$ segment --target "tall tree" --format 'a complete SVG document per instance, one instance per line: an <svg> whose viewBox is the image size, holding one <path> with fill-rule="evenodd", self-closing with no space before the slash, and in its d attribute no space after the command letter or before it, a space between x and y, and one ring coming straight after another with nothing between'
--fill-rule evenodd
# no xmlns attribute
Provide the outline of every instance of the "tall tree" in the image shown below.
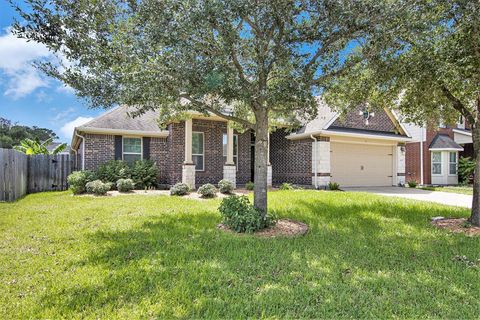
<svg viewBox="0 0 480 320"><path fill-rule="evenodd" d="M45 141L51 138L54 139L58 139L58 136L50 129L44 128L40 128L35 126L31 127L23 125L17 124L13 124L10 120L0 117L0 148L11 148L16 145L20 144L21 141L25 139L30 139L34 140L37 139L41 141Z"/></svg>
<svg viewBox="0 0 480 320"><path fill-rule="evenodd" d="M93 107L107 107L117 104L135 105L139 114L149 109L159 109L163 121L177 117L189 110L216 115L255 132L255 178L254 205L264 214L267 209L267 151L269 122L280 119L311 118L316 115L317 107L313 93L320 90L324 79L335 73L343 62L342 55L354 39L361 38L362 24L371 13L368 7L356 1L256 0L151 0L131 1L111 0L95 1L47 0L26 0L30 8L25 11L17 8L23 20L15 26L16 35L42 43L63 56L70 63L60 68L52 64L39 65L43 70L74 88L79 96L86 98Z"/></svg>
<svg viewBox="0 0 480 320"><path fill-rule="evenodd" d="M338 106L347 107L366 101L381 107L397 107L409 120L420 123L438 123L439 119L448 122L461 113L472 127L473 146L476 157L476 172L473 191L473 202L470 222L475 225L480 225L480 52L480 2L467 0L433 0L429 1L411 0L378 2L378 16L369 22L372 31L365 37L355 51L349 56L342 72L330 82L326 91L326 100Z"/></svg>

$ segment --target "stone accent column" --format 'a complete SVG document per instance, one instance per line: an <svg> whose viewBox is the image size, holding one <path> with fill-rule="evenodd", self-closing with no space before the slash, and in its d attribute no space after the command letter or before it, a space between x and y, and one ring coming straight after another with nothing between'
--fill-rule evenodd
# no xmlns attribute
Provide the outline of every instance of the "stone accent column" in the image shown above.
<svg viewBox="0 0 480 320"><path fill-rule="evenodd" d="M185 159L182 168L182 182L190 186L190 188L195 188L195 166L192 159L192 120L188 118L185 122Z"/></svg>
<svg viewBox="0 0 480 320"><path fill-rule="evenodd" d="M229 127L227 127L227 158L223 168L223 179L230 181L233 185L235 189L236 187L236 165L235 165L233 157L234 153L234 149L233 142L234 132L233 128Z"/></svg>
<svg viewBox="0 0 480 320"><path fill-rule="evenodd" d="M315 143L316 142L312 142L312 185L315 185L315 179L316 179L318 187L326 187L331 180L330 165L330 141L329 137L319 137L316 143L316 149L317 153L315 158ZM315 168L317 171L315 176ZM315 166L315 159L317 160Z"/></svg>
<svg viewBox="0 0 480 320"><path fill-rule="evenodd" d="M268 135L268 139L267 156L267 186L272 186L272 166L270 160L270 132Z"/></svg>
<svg viewBox="0 0 480 320"><path fill-rule="evenodd" d="M398 144L396 148L396 166L397 170L396 175L396 184L400 186L404 186L406 182L405 156L406 150L406 148L404 144Z"/></svg>

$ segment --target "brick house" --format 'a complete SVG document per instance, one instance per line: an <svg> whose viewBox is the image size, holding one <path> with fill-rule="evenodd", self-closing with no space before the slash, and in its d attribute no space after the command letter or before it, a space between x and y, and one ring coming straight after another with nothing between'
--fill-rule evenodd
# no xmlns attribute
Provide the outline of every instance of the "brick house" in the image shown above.
<svg viewBox="0 0 480 320"><path fill-rule="evenodd" d="M158 184L168 186L182 181L193 186L209 183L217 184L219 180L226 178L239 186L253 180L254 134L250 131L238 132L229 127L224 119L212 115L208 117L195 113L191 113L191 119L169 123L163 131L156 123L157 115L153 110L134 118L128 116L129 107L118 107L75 129L71 145L77 169L94 170L101 164L113 159L129 161L148 159L154 160L159 170ZM319 101L319 114L317 118L305 124L293 133L280 128L270 134L268 178L268 184L279 184L287 182L305 186L325 187L330 181L338 182L342 186L391 186L405 183L405 142L410 141L409 134L391 111L381 110L370 113L359 107L342 116Z"/></svg>
<svg viewBox="0 0 480 320"><path fill-rule="evenodd" d="M410 124L403 124L412 135L412 140L406 144L406 177L407 181L414 180L423 185L453 185L458 184L458 162L460 157L468 157L473 158L473 147L471 129L461 116L457 124L449 125L436 126L428 125L421 126Z"/></svg>

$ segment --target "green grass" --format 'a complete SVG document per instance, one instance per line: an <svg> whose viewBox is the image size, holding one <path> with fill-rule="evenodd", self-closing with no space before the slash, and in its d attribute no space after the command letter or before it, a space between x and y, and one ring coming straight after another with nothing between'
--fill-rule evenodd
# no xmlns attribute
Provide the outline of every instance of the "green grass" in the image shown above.
<svg viewBox="0 0 480 320"><path fill-rule="evenodd" d="M382 318L389 317L412 318L477 318L480 310L480 269L454 259L458 254L474 261L480 257L480 239L435 229L428 223L431 216L467 217L468 210L357 193L302 191L278 191L270 193L270 208L282 216L306 222L311 228L307 236L291 239L262 239L217 231L216 225L221 219L216 210L220 200L199 201L163 196L130 196L97 198L72 196L68 193L43 193L30 195L15 203L0 205L0 313L3 319L24 318L78 318L103 319L168 318Z"/></svg>
<svg viewBox="0 0 480 320"><path fill-rule="evenodd" d="M424 187L421 187L421 189L426 190L433 191L437 191L453 193L471 195L473 194L473 190L472 186L434 186L428 186Z"/></svg>

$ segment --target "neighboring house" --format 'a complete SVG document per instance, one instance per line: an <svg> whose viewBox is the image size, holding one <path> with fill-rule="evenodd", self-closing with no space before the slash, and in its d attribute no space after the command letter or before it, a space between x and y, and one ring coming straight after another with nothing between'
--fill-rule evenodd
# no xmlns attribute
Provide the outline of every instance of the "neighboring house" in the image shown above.
<svg viewBox="0 0 480 320"><path fill-rule="evenodd" d="M63 144L60 142L52 142L52 143L46 146L47 150L51 153L54 150L60 145ZM67 145L64 149L64 150L58 153L60 155L65 155L70 154L70 146Z"/></svg>
<svg viewBox="0 0 480 320"><path fill-rule="evenodd" d="M407 144L406 169L407 177L407 181L414 180L421 184L446 185L451 185L458 184L458 162L460 157L473 157L473 152L472 135L468 125L461 116L457 124L447 126L443 125L435 127L429 126L421 126L409 124L403 124L412 135L412 141Z"/></svg>
<svg viewBox="0 0 480 320"><path fill-rule="evenodd" d="M205 183L215 183L224 178L241 185L254 180L254 134L249 131L241 133L228 128L225 120L215 116L206 117L196 113L191 113L191 119L169 123L164 130L158 129L156 112L150 111L136 118L127 117L128 107L123 106L114 109L75 129L72 144L77 169L94 170L101 164L113 159L129 161L140 159L150 159L156 162L159 170L158 183L167 186L182 181L196 187ZM393 113L385 109L369 113L360 108L341 116L320 102L318 118L307 123L296 132L288 132L280 127L270 135L268 184L277 184L286 182L307 186L325 187L330 181L338 182L342 186L391 186L405 183L405 142L410 141L409 135Z"/></svg>

